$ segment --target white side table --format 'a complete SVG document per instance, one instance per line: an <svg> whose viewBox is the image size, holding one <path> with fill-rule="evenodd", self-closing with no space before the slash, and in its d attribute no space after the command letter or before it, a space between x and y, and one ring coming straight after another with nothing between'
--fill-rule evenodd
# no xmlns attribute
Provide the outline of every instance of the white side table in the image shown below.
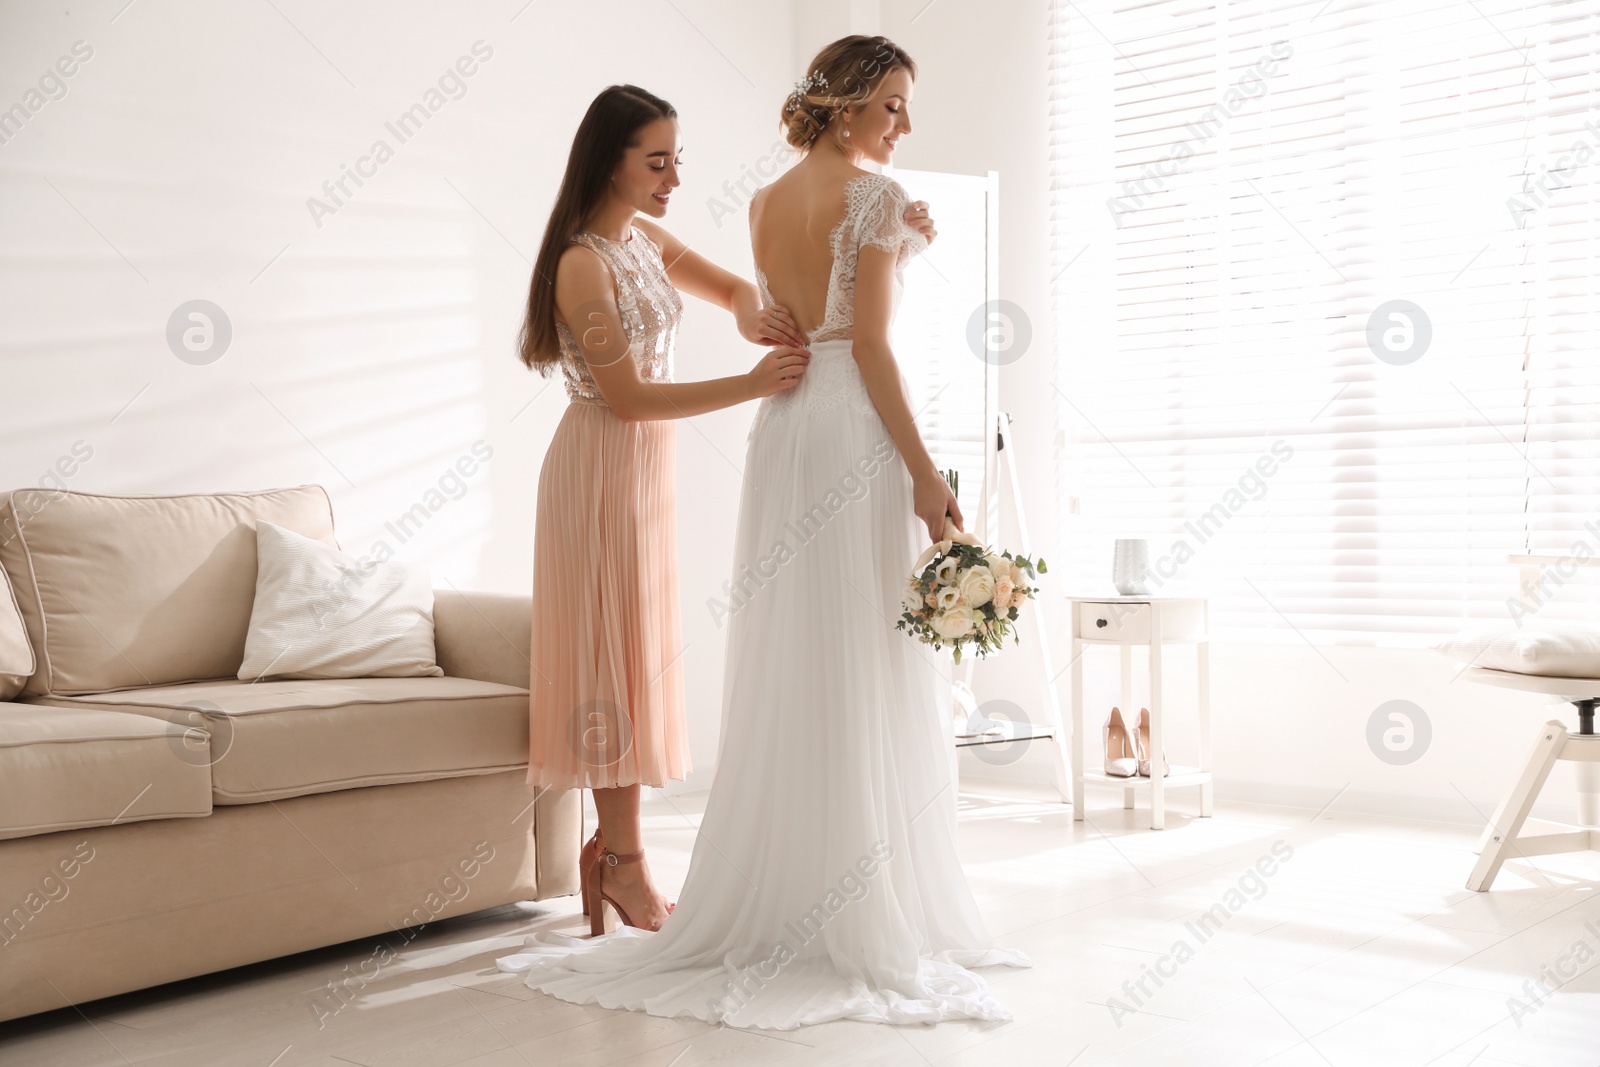
<svg viewBox="0 0 1600 1067"><path fill-rule="evenodd" d="M1205 598L1148 596L1068 596L1072 638L1071 747L1074 820L1083 819L1085 783L1117 785L1124 790L1124 807L1132 809L1138 789L1149 790L1152 829L1164 829L1165 792L1168 788L1199 786L1201 817L1211 817L1213 801L1209 692L1209 645L1208 602ZM1098 760L1094 769L1085 768L1085 724L1083 658L1087 645L1114 645L1120 647L1122 708L1131 728L1137 724L1137 709L1132 707L1132 655L1134 646L1143 645L1149 648L1149 689L1151 777L1120 778L1106 775ZM1171 765L1171 775L1160 775L1165 743L1162 650L1164 644L1196 644L1197 652L1199 766ZM1103 724L1097 715L1091 725L1097 733Z"/></svg>

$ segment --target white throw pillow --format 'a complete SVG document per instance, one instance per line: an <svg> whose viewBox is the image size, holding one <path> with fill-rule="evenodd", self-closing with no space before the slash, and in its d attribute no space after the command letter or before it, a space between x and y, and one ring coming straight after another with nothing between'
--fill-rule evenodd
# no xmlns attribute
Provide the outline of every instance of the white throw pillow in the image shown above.
<svg viewBox="0 0 1600 1067"><path fill-rule="evenodd" d="M258 572L254 601L239 678L251 681L275 677L304 679L433 676L444 674L436 663L431 579L426 569L395 560L363 563L329 545L265 521L257 521Z"/></svg>
<svg viewBox="0 0 1600 1067"><path fill-rule="evenodd" d="M1600 625L1551 621L1526 624L1520 627L1504 623L1467 629L1434 644L1433 649L1461 663L1469 663L1473 666L1543 677L1600 678Z"/></svg>

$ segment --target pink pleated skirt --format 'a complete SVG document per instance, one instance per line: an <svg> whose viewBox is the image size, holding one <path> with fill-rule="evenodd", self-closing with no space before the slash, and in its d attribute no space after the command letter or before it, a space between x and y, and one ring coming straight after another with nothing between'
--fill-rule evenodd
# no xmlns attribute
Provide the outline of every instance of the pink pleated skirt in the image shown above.
<svg viewBox="0 0 1600 1067"><path fill-rule="evenodd" d="M530 756L527 783L547 788L605 788L685 779L690 767L684 712L675 532L675 423L670 420L624 422L603 405L572 402L559 423L541 468L536 517L530 693Z"/></svg>

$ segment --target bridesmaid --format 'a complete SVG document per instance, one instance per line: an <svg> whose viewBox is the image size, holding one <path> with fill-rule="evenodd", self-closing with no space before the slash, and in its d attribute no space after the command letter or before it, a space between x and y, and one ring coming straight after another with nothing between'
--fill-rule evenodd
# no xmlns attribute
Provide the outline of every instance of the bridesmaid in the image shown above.
<svg viewBox="0 0 1600 1067"><path fill-rule="evenodd" d="M559 365L570 400L543 461L538 490L534 561L529 783L542 789L591 788L600 826L580 854L584 909L596 934L606 926L600 896L610 900L625 924L655 931L672 908L655 888L644 860L639 823L639 787L684 779L690 768L685 725L675 539L675 419L709 412L794 387L809 361L804 337L783 307L762 308L756 287L710 262L640 215L662 218L679 180L681 145L675 111L667 102L633 85L609 86L595 98L579 126L532 275L520 358L546 375ZM746 374L695 382L673 382L674 344L682 307L680 290L730 311L747 341L774 347Z"/></svg>

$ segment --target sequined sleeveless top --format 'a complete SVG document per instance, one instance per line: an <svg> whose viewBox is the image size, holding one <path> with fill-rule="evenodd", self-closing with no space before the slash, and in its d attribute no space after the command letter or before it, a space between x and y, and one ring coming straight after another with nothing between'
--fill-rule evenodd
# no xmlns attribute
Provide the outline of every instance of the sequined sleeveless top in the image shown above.
<svg viewBox="0 0 1600 1067"><path fill-rule="evenodd" d="M582 230L572 240L596 252L609 268L615 282L617 304L625 334L643 381L665 382L672 381L675 339L682 312L682 299L669 280L658 247L636 228L630 228L631 240L622 243ZM565 386L570 402L607 406L567 323L556 323Z"/></svg>

